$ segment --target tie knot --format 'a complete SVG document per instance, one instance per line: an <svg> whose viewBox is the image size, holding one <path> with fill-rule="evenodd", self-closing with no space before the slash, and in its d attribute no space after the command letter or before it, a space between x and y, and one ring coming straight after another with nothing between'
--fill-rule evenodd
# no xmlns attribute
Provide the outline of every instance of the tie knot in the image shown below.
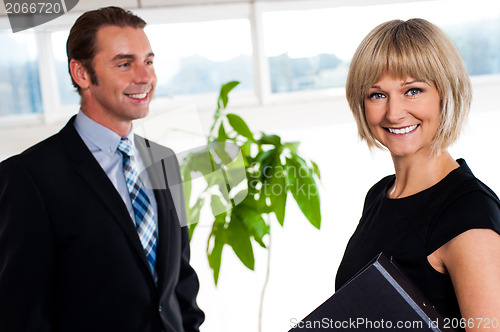
<svg viewBox="0 0 500 332"><path fill-rule="evenodd" d="M118 150L123 154L129 156L133 156L133 152L132 147L128 138L122 138L118 146Z"/></svg>

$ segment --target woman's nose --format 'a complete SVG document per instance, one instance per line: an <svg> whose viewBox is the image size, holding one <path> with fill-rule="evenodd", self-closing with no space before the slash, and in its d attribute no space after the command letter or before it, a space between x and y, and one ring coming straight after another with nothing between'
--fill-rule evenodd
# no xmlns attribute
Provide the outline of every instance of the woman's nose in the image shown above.
<svg viewBox="0 0 500 332"><path fill-rule="evenodd" d="M399 123L404 118L407 113L405 106L403 102L397 98L389 98L386 109L386 118L389 122L394 123Z"/></svg>

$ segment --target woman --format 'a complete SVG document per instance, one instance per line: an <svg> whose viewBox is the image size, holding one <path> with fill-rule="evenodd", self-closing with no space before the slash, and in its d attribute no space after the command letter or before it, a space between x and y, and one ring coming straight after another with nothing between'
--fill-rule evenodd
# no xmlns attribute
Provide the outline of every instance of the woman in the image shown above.
<svg viewBox="0 0 500 332"><path fill-rule="evenodd" d="M474 176L463 159L454 160L446 150L458 137L469 111L471 99L471 85L461 57L451 42L439 28L421 18L405 21L395 20L381 24L368 34L358 48L350 65L346 86L347 99L358 125L359 134L371 147L384 147L391 153L396 174L386 177L372 187L367 194L360 223L348 244L336 277L336 289L340 287L380 252L393 257L417 286L445 318L457 318L468 331L484 328L489 319L489 332L500 323L500 203L496 195Z"/></svg>

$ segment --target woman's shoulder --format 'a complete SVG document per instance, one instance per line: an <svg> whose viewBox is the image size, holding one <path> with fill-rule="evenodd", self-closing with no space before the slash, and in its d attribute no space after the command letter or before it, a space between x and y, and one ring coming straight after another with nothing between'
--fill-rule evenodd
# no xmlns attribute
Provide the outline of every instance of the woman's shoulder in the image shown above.
<svg viewBox="0 0 500 332"><path fill-rule="evenodd" d="M441 208L433 222L429 236L429 252L432 252L453 238L463 233L468 230L480 228L485 229L491 229L500 234L500 201L494 192L487 186L473 175L465 161L460 161L460 167L454 171L447 178L439 193L441 194L442 200L439 204Z"/></svg>
<svg viewBox="0 0 500 332"><path fill-rule="evenodd" d="M384 177L372 186L368 192L369 195L372 192L376 192L385 191L388 187L389 185L393 183L395 179L395 175L393 174Z"/></svg>
<svg viewBox="0 0 500 332"><path fill-rule="evenodd" d="M446 195L441 196L447 198L443 205L450 204L463 195L467 194L488 199L500 204L498 197L493 190L492 190L485 184L475 176L463 158L458 160L460 166L449 174L442 182L443 182L440 187L441 195L446 191Z"/></svg>
<svg viewBox="0 0 500 332"><path fill-rule="evenodd" d="M387 191L391 184L393 183L395 179L395 175L388 175L383 178L372 186L369 190L365 198L365 208L368 202L368 204L380 198L385 197Z"/></svg>

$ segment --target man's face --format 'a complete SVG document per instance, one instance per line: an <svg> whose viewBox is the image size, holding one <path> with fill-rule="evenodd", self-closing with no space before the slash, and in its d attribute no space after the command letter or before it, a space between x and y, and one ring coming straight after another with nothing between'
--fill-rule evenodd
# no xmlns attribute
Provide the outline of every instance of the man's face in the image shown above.
<svg viewBox="0 0 500 332"><path fill-rule="evenodd" d="M99 29L97 35L97 47L95 56L93 60L93 64L98 81L97 85L91 84L84 95L86 108L93 114L97 115L109 124L128 123L132 120L145 117L148 113L150 104L156 84L156 77L153 65L153 53L148 39L142 28L106 26Z"/></svg>

